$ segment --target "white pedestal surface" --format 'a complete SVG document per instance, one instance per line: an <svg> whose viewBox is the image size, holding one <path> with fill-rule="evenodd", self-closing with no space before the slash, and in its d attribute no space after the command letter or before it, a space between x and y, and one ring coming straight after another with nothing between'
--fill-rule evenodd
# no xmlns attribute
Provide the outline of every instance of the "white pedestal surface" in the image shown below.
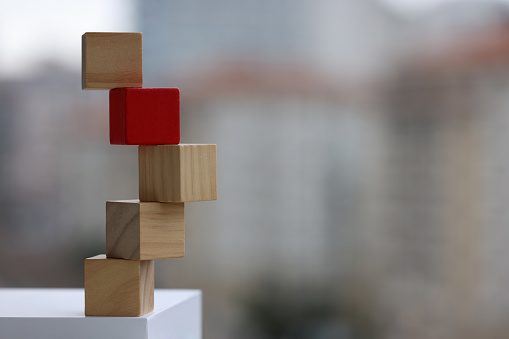
<svg viewBox="0 0 509 339"><path fill-rule="evenodd" d="M50 339L201 339L202 335L201 300L201 290L155 290L154 311L140 317L100 317L84 316L84 289L19 289L5 288L0 290L0 339L25 339L29 338Z"/></svg>

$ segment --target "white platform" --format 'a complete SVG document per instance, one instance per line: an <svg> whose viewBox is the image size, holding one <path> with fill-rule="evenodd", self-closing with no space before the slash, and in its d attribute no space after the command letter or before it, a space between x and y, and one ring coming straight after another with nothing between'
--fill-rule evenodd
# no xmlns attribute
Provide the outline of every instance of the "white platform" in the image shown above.
<svg viewBox="0 0 509 339"><path fill-rule="evenodd" d="M0 290L0 339L26 339L30 338L47 339L201 339L202 335L201 300L201 290L156 290L154 311L141 317L84 317L84 289L15 289L5 288Z"/></svg>

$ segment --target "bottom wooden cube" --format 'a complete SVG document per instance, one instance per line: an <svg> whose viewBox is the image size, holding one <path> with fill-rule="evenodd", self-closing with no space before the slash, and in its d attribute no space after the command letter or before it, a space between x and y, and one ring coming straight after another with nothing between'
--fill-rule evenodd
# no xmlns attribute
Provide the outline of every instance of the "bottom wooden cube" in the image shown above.
<svg viewBox="0 0 509 339"><path fill-rule="evenodd" d="M135 260L114 259L106 258L105 254L85 259L85 315L90 316L140 316L152 311L154 306L154 260L141 261Z"/></svg>

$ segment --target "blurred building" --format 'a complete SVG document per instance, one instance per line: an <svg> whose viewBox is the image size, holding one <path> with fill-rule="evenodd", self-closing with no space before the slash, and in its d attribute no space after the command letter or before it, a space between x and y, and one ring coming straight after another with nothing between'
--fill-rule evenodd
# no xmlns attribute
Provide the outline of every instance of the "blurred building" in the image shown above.
<svg viewBox="0 0 509 339"><path fill-rule="evenodd" d="M228 1L140 1L140 29L144 35L144 72L146 86L179 86L182 96L181 115L182 143L218 143L218 202L210 205L190 204L186 207L187 250L185 259L159 263L160 282L170 287L198 287L205 291L205 332L209 338L252 337L315 336L322 332L334 337L345 337L356 331L351 321L356 315L349 309L359 204L359 196L365 163L377 149L377 121L370 93L365 90L370 84L388 76L395 65L405 23L376 2L369 0L327 1L255 1L242 2ZM325 313L316 319L295 315L312 313L316 308ZM280 323L278 330L269 328L273 322ZM265 311L259 304L275 311Z"/></svg>
<svg viewBox="0 0 509 339"><path fill-rule="evenodd" d="M181 80L182 97L181 130L183 142L204 143L213 142L218 144L218 201L210 206L189 203L186 207L187 250L185 259L159 264L160 282L170 286L203 288L205 296L205 329L209 337L237 337L239 328L246 325L252 332L252 337L267 337L267 333L255 331L277 320L269 318L266 323L257 323L247 315L254 306L240 300L252 298L265 283L277 290L281 289L290 296L281 295L275 300L270 293L257 301L276 307L274 303L282 303L274 317L289 316L282 328L296 326L303 320L291 316L287 302L300 303L303 310L317 299L333 301L336 308L350 280L359 184L360 164L371 148L366 146L360 153L357 146L372 141L359 138L364 134L371 135L372 126L364 120L364 113L354 107L343 90L317 76L313 71L295 67L260 63L234 63L230 62ZM319 331L323 325L311 323L312 331ZM306 298L294 298L307 292ZM342 319L334 319L335 325Z"/></svg>
<svg viewBox="0 0 509 339"><path fill-rule="evenodd" d="M437 17L430 15L430 25L434 26L436 18L449 18L452 25L448 26L441 22L443 36L423 34L426 39L419 40L420 47L413 52L387 91L384 128L386 132L383 154L380 165L373 174L376 178L366 193L370 213L366 215L363 259L361 276L374 292L366 306L376 319L376 330L380 338L498 338L506 335L508 265L507 236L507 189L509 159L506 151L509 102L509 8L494 3L464 4L458 3Z"/></svg>
<svg viewBox="0 0 509 339"><path fill-rule="evenodd" d="M333 81L339 76L353 83L371 81L375 78L390 73L394 59L401 46L401 38L404 34L405 22L375 0L349 0L343 1L319 0L315 1L301 0L287 0L274 2L269 0L253 0L238 2L230 0L222 1L193 0L185 2L148 0L139 3L139 26L144 35L144 71L146 80L168 86L168 80L175 85L175 78L206 69L219 62L241 60L258 62L263 61L279 64L295 63L309 65L322 72L321 77L330 77Z"/></svg>
<svg viewBox="0 0 509 339"><path fill-rule="evenodd" d="M108 108L107 95L102 91L82 91L80 87L80 75L55 64L47 64L33 77L23 80L7 80L0 83L0 133L1 137L0 158L0 171L2 175L0 182L0 233L2 242L0 253L9 259L0 263L0 284L8 286L82 286L83 276L82 263L83 257L92 255L98 251L104 251L104 204L107 199L117 199L128 196L137 197L137 171L136 149L131 147L117 148L108 144Z"/></svg>

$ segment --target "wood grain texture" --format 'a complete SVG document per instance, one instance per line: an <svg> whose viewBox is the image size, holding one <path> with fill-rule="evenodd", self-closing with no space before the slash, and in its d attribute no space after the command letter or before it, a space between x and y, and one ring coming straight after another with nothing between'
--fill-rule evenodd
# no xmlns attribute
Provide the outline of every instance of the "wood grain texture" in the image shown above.
<svg viewBox="0 0 509 339"><path fill-rule="evenodd" d="M107 201L106 206L106 254L108 258L119 258L139 260L147 260L169 258L183 257L185 253L185 238L184 203L141 202L137 200L123 200L121 201Z"/></svg>
<svg viewBox="0 0 509 339"><path fill-rule="evenodd" d="M182 144L178 145L139 146L139 193L140 201L175 202L185 202L213 200L217 200L217 176L216 145Z"/></svg>
<svg viewBox="0 0 509 339"><path fill-rule="evenodd" d="M88 32L82 35L82 89L108 89L124 87L142 87L143 83L142 54L142 33L112 33Z"/></svg>
<svg viewBox="0 0 509 339"><path fill-rule="evenodd" d="M110 90L109 96L110 144L134 145L144 145L177 144L180 142L180 92L178 88L118 88Z"/></svg>
<svg viewBox="0 0 509 339"><path fill-rule="evenodd" d="M90 316L140 316L152 311L154 306L154 261L141 261L117 259L110 259L103 255L97 256L85 259L85 315Z"/></svg>

